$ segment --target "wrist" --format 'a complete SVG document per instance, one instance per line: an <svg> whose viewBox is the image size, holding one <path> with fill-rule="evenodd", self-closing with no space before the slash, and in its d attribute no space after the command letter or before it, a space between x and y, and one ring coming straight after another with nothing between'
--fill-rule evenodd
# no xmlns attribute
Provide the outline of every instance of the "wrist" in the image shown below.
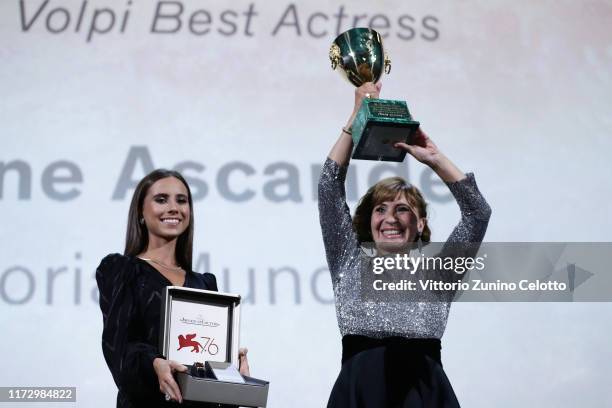
<svg viewBox="0 0 612 408"><path fill-rule="evenodd" d="M348 120L345 127L347 128L351 128L354 121L357 115L357 111L353 111Z"/></svg>
<svg viewBox="0 0 612 408"><path fill-rule="evenodd" d="M441 153L438 153L437 155L433 157L425 163L428 166L434 171L437 172L442 170L447 166L449 162L448 158Z"/></svg>
<svg viewBox="0 0 612 408"><path fill-rule="evenodd" d="M163 358L157 357L153 360L153 366L156 371L159 367L161 363L162 365L165 360Z"/></svg>
<svg viewBox="0 0 612 408"><path fill-rule="evenodd" d="M428 164L430 167L444 182L449 183L458 181L466 177L464 173L459 169L444 155L440 154L440 157L435 160L433 160L431 164Z"/></svg>

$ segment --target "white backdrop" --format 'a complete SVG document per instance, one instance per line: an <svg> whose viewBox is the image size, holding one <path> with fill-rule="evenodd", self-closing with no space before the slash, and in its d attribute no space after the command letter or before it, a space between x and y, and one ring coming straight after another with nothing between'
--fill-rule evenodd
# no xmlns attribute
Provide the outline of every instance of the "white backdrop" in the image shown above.
<svg viewBox="0 0 612 408"><path fill-rule="evenodd" d="M77 386L77 406L113 406L116 391L100 350L101 317L96 300L94 269L105 254L122 251L128 207L134 183L154 167L179 167L190 180L195 195L197 269L215 272L223 290L244 294L242 344L249 347L252 374L271 381L269 407L323 407L339 369L341 350L314 197L318 169L352 109L352 88L330 69L327 52L338 30L370 24L383 32L394 69L384 80L382 97L407 100L412 112L436 143L465 171L473 171L494 212L486 238L490 241L611 241L612 231L609 154L612 150L612 1L352 1L269 2L217 1L3 0L0 4L0 207L2 211L0 258L0 308L2 364L0 386ZM612 405L612 398L607 391L612 355L609 345L611 304L468 304L454 304L443 343L443 362L460 400L465 407L598 407ZM458 219L458 211L445 190L417 163L409 159L403 165L390 167L423 188L430 203L433 239L443 241ZM383 165L354 161L354 192L360 196L372 181L391 172Z"/></svg>

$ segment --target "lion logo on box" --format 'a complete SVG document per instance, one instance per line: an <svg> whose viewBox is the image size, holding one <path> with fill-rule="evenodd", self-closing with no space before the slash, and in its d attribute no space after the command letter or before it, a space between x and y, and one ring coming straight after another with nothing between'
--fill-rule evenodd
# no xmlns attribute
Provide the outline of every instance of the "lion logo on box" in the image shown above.
<svg viewBox="0 0 612 408"><path fill-rule="evenodd" d="M192 347L191 352L194 352L199 353L201 348L203 350L203 346L197 341L192 339L194 339L196 335L194 332L193 334L179 335L178 338L179 344L179 348L176 350L178 351L186 347Z"/></svg>

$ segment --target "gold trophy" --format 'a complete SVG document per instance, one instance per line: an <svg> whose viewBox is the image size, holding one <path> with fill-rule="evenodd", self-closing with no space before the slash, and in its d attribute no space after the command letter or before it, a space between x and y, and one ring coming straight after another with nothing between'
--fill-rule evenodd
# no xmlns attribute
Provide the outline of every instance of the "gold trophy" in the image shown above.
<svg viewBox="0 0 612 408"><path fill-rule="evenodd" d="M353 150L352 159L391 161L403 162L406 154L405 150L392 147L395 143L400 142L411 144L420 123L413 120L405 101L377 99L365 99L352 125ZM333 42L329 53L332 69L341 68L337 70L351 83L357 87L367 82L377 83L383 73L389 73L391 69L391 63L384 50L381 35L377 32L369 28L353 28L339 35Z"/></svg>

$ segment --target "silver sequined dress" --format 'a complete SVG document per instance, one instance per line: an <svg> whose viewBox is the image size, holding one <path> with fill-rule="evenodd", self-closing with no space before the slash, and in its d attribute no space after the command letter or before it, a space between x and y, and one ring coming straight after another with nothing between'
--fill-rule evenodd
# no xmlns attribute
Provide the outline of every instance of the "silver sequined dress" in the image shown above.
<svg viewBox="0 0 612 408"><path fill-rule="evenodd" d="M319 207L320 219L327 260L332 280L338 324L342 335L359 335L377 338L398 336L409 338L431 338L440 339L444 333L451 302L396 302L392 303L368 301L363 300L360 290L361 270L370 266L370 261L357 240L357 236L352 227L352 221L349 209L346 203L344 187L347 167L342 167L332 160L326 159L319 182ZM464 180L447 184L458 204L461 212L461 219L446 242L482 242L492 210L478 190L473 174L469 173Z"/></svg>

